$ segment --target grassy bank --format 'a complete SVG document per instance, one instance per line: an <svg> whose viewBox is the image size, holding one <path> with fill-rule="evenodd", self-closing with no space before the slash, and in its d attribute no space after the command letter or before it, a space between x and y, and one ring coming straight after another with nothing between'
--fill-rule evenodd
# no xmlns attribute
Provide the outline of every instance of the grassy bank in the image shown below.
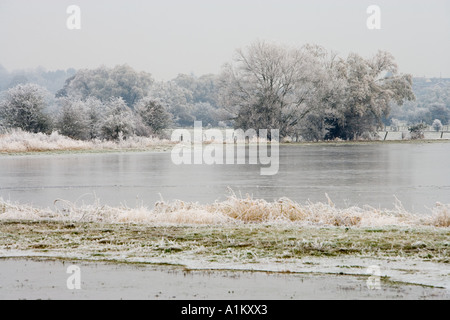
<svg viewBox="0 0 450 320"><path fill-rule="evenodd" d="M449 288L450 246L449 206L439 205L428 216L418 216L405 212L400 207L393 211L381 211L370 208L356 208L338 209L331 203L321 203L301 205L285 200L269 203L262 200L243 199L231 196L227 201L204 206L192 203L157 203L153 210L142 208L113 208L97 205L78 207L66 202L57 202L54 210L45 210L22 205L14 205L0 200L0 257L42 257L67 261L100 261L125 264L142 264L175 265L192 270L255 270L271 272L341 275L367 275L368 267L373 265L382 266L383 286L393 281L443 288Z"/></svg>
<svg viewBox="0 0 450 320"><path fill-rule="evenodd" d="M29 133L21 131L15 131L8 133L0 134L0 154L13 155L47 154L76 153L99 153L123 151L131 152L134 151L170 151L176 143L166 139L143 137L132 137L126 140L116 141L96 140L86 141L74 140L58 134L56 131L50 135ZM450 143L450 139L443 139L439 140L395 140L385 141L379 140L363 141L333 141L281 143L283 145L296 145L300 146L311 145L344 145L391 144L444 143Z"/></svg>
<svg viewBox="0 0 450 320"><path fill-rule="evenodd" d="M0 201L0 249L29 250L94 257L156 258L167 257L228 261L256 261L263 259L278 261L314 256L328 257L333 256L397 257L414 258L442 263L449 263L450 229L450 205L437 205L429 215L416 215L407 212L398 204L395 210L381 210L369 207L337 208L332 202L299 204L286 198L271 202L259 199L240 198L233 194L225 201L207 205L177 201L170 203L158 202L152 210L145 208L114 208L97 204L79 207L64 201L56 201L54 210L37 208Z"/></svg>
<svg viewBox="0 0 450 320"><path fill-rule="evenodd" d="M408 212L398 200L393 209L380 209L369 206L359 207L355 206L342 208L336 206L330 198L327 203L318 202L314 203L309 201L303 204L284 198L269 202L263 199L255 199L250 196L238 196L230 189L230 194L225 201L208 204L202 204L180 201L167 202L161 201L155 203L154 208L150 209L144 206L132 208L123 206L119 207L112 207L103 205L97 200L92 204L85 204L80 206L64 200L55 200L53 209L36 208L26 205L13 203L0 199L0 221L11 220L57 221L72 222L101 222L109 224L122 223L152 225L172 224L177 225L215 225L220 226L227 225L256 224L294 224L298 226L375 227L396 226L449 228L450 224L450 205L437 203L430 213L425 215L420 215Z"/></svg>
<svg viewBox="0 0 450 320"><path fill-rule="evenodd" d="M69 138L61 135L55 132L50 135L46 135L41 133L34 134L18 130L4 134L0 134L0 154L21 154L52 153L77 153L100 152L133 151L151 150L158 151L163 151L174 145L169 140L147 137L132 137L126 140L115 141L99 140L82 141Z"/></svg>
<svg viewBox="0 0 450 320"><path fill-rule="evenodd" d="M450 262L449 248L450 228L419 227L415 228L407 227L359 228L335 227L300 227L293 225L270 225L258 224L254 225L196 226L156 226L133 224L73 223L58 221L19 221L7 220L0 223L0 247L5 250L33 251L37 253L51 253L56 256L64 256L68 255L82 259L131 261L137 258L141 261L181 261L192 259L200 261L219 262L256 263L260 261L270 261L278 263L311 257L329 257L354 256L358 257L416 259L446 264Z"/></svg>

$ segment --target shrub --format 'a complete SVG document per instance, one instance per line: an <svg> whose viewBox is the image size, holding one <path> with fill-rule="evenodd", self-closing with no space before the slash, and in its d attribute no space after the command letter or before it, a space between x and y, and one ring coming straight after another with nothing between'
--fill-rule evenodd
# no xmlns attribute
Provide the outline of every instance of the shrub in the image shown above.
<svg viewBox="0 0 450 320"><path fill-rule="evenodd" d="M89 139L89 134L86 108L84 103L80 100L73 100L66 98L62 98L59 100L60 106L61 105L57 116L55 128L63 135L72 138L72 139L85 140Z"/></svg>
<svg viewBox="0 0 450 320"><path fill-rule="evenodd" d="M441 121L439 119L435 119L432 125L433 129L437 132L441 131L443 129L443 125Z"/></svg>
<svg viewBox="0 0 450 320"><path fill-rule="evenodd" d="M171 115L167 111L161 101L148 97L146 97L139 101L135 107L135 111L141 123L149 128L151 132L159 134L170 125L171 121Z"/></svg>
<svg viewBox="0 0 450 320"><path fill-rule="evenodd" d="M7 128L18 128L28 132L38 133L39 132L48 132L51 127L51 121L49 116L44 111L47 105L47 97L49 97L49 92L45 89L35 84L20 84L6 91L5 97L0 103L0 117L2 120L3 126Z"/></svg>
<svg viewBox="0 0 450 320"><path fill-rule="evenodd" d="M423 123L419 123L421 124L417 124L410 127L409 130L411 134L411 139L423 139L424 137L424 131L427 127L427 125Z"/></svg>
<svg viewBox="0 0 450 320"><path fill-rule="evenodd" d="M134 134L136 124L133 112L126 104L122 98L112 98L106 105L106 113L105 118L101 126L101 132L104 139L111 140L119 140L126 139Z"/></svg>

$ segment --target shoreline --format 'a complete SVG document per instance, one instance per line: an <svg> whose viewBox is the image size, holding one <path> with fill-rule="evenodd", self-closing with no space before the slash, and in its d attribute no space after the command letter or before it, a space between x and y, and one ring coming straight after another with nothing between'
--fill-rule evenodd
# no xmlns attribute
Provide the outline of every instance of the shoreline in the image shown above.
<svg viewBox="0 0 450 320"><path fill-rule="evenodd" d="M141 265L182 268L187 270L253 272L288 274L362 277L367 281L370 266L378 266L383 284L394 284L411 285L435 289L448 295L450 291L450 263L448 253L450 228L417 228L394 226L381 228L307 227L259 224L208 226L190 226L86 223L33 221L0 221L0 262L7 258L31 258L92 263L109 263L128 266Z"/></svg>
<svg viewBox="0 0 450 320"><path fill-rule="evenodd" d="M253 299L259 286L248 287L255 291L228 295L223 292L199 289L197 297L191 296L189 289L204 283L204 274L232 290L236 274L247 282L257 277L262 284L276 276L289 279L283 282L272 281L272 288L288 299L305 299L312 292L321 292L316 298L381 299L450 299L450 278L448 205L433 209L437 215L420 217L403 211L355 208L335 208L332 203L301 205L285 200L281 209L280 203L237 198L230 202L200 206L190 203L159 203L159 210L112 208L101 206L76 207L72 204L64 202L56 212L0 201L0 269L19 280L16 284L7 284L0 274L0 297L7 297L4 290L21 288L13 298L54 299L67 294L67 288L61 287L55 292L37 279L32 287L27 287L27 281L18 279L24 274L33 275L27 272L13 274L24 264L36 263L35 267L44 272L61 272L61 266L70 263L80 264L92 271L92 280L102 275L94 270L104 268L106 274L114 274L111 269L123 271L116 274L123 282L115 282L112 287L99 286L103 291L95 289L82 295L68 295L68 299L100 297L113 291L129 290L123 298L135 297L135 292L147 293L141 286L127 288L127 279L139 283L142 268L148 270L152 282L163 276L169 281L185 279L184 273L196 274L195 281L184 283L185 295L177 294L175 285L170 293L159 294L154 292L146 298L198 298ZM148 149L108 149L11 153L0 153L0 157L147 152L170 152L171 144L154 146ZM362 141L281 143L293 147L385 144L410 144L449 143L449 140L407 140L403 141ZM382 290L368 290L366 284L371 266L380 267ZM288 286L290 281L302 278L299 282L308 284L303 291ZM268 222L260 217L271 209ZM282 284L293 290L283 291ZM279 218L295 222L278 222ZM183 221L177 224L166 221ZM69 275L62 272L64 279ZM263 296L268 299L279 297ZM7 264L14 260L18 263Z"/></svg>
<svg viewBox="0 0 450 320"><path fill-rule="evenodd" d="M420 300L449 300L450 290L433 286L397 281L384 275L373 283L368 274L328 273L310 271L296 272L282 272L261 270L189 268L184 266L153 264L74 260L69 258L21 257L0 257L0 265L4 275L0 285L0 299L5 300L28 299L76 300L97 299L107 300L112 299L180 300L294 300L326 299L331 300L364 299L378 300ZM80 290L70 289L66 285L70 276L67 272L69 266L77 266L80 271Z"/></svg>
<svg viewBox="0 0 450 320"><path fill-rule="evenodd" d="M0 156L24 156L47 155L61 155L84 154L103 154L126 153L153 152L170 152L177 143L178 142L168 142L160 144L150 145L143 147L134 147L130 148L126 147L102 148L104 147L92 148L49 148L45 148L41 150L17 151L0 150ZM420 139L416 140L367 140L345 141L321 141L313 142L309 141L299 142L280 142L279 146L293 146L297 147L308 146L330 146L353 145L372 145L395 144L420 144L443 143L450 143L450 139ZM203 145L209 145L206 141ZM244 145L250 145L253 143L247 143Z"/></svg>

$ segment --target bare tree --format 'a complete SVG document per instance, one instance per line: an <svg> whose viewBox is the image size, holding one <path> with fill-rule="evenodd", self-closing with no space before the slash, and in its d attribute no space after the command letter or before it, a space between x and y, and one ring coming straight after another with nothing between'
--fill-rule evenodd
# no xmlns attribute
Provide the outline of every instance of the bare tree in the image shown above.
<svg viewBox="0 0 450 320"><path fill-rule="evenodd" d="M389 115L391 103L401 104L405 101L414 99L412 88L412 76L398 73L398 68L392 55L381 51L370 59L365 59L356 54L351 54L345 60L319 46L305 45L299 49L284 47L263 42L258 42L243 50L238 50L233 63L226 65L221 77L221 103L231 113L236 127L244 129L280 129L280 136L299 134L305 138L314 140L339 138L348 139L355 139L363 135L368 136L382 125L382 120Z"/></svg>
<svg viewBox="0 0 450 320"><path fill-rule="evenodd" d="M226 65L222 74L221 85L221 103L232 115L235 122L235 126L244 129L279 129L281 137L287 135L295 125L317 107L313 102L317 89L323 81L323 74L317 64L316 59L307 48L295 49L262 42L258 42L243 50L237 50L234 63Z"/></svg>

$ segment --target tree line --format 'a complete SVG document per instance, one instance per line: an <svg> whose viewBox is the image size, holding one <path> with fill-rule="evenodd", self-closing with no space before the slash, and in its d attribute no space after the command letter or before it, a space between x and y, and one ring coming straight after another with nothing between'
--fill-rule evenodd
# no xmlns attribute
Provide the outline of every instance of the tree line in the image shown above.
<svg viewBox="0 0 450 320"><path fill-rule="evenodd" d="M394 105L389 119L387 123L389 125L397 126L401 124L410 124L423 123L429 126L431 125L440 123L445 126L450 124L450 79L440 78L426 79L428 78L415 78L413 84L413 90L416 97L416 101L408 101L402 107Z"/></svg>
<svg viewBox="0 0 450 320"><path fill-rule="evenodd" d="M32 132L49 132L57 130L62 134L77 139L121 139L133 135L147 136L160 134L167 128L192 126L195 120L200 120L206 126L242 129L279 129L281 137L291 136L306 140L330 140L338 138L347 140L373 137L379 128L390 121L392 111L397 112L402 104L413 103L415 99L412 76L400 73L394 58L390 53L381 51L368 59L353 53L344 58L320 46L308 45L296 48L262 42L256 42L245 48L237 50L232 60L224 66L220 74L197 77L193 75L180 75L169 82L155 81L149 73L137 71L126 65L79 70L69 76L60 90L51 93L38 84L20 83L3 92L0 101L0 125L4 128L18 128Z"/></svg>
<svg viewBox="0 0 450 320"><path fill-rule="evenodd" d="M74 139L84 140L101 139L112 140L125 139L130 136L147 136L160 134L162 130L168 127L170 122L170 115L159 101L150 97L144 97L138 100L131 109L122 97L113 97L103 101L95 97L90 96L85 99L77 97L60 97L56 99L55 105L48 103L52 99L45 89L35 84L20 84L6 92L0 106L0 115L1 125L4 129L15 128L34 133L50 133L56 130L61 134Z"/></svg>

